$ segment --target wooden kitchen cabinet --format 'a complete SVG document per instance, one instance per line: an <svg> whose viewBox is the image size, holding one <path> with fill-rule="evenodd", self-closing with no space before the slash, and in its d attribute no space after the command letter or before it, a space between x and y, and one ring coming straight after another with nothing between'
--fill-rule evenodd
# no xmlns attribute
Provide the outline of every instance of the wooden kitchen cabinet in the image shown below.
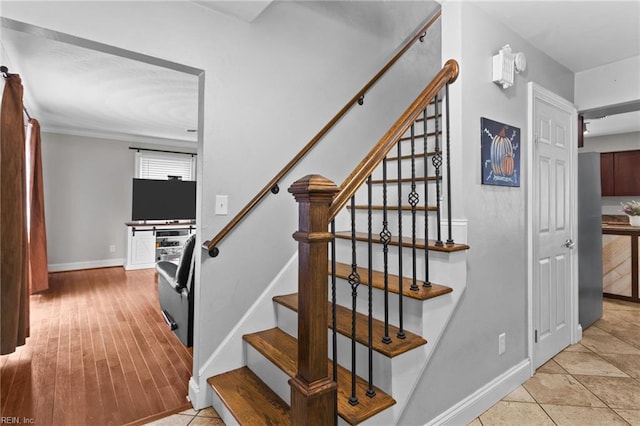
<svg viewBox="0 0 640 426"><path fill-rule="evenodd" d="M602 196L640 196L640 178L638 174L640 170L640 150L628 151L601 153L601 186Z"/></svg>
<svg viewBox="0 0 640 426"><path fill-rule="evenodd" d="M601 196L614 196L614 153L601 153L600 165L601 169Z"/></svg>

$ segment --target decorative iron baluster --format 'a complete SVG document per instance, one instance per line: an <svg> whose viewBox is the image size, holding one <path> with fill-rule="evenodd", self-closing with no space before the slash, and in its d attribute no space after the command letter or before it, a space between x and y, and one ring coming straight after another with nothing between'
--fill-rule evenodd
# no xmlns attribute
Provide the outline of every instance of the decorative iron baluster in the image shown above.
<svg viewBox="0 0 640 426"><path fill-rule="evenodd" d="M441 183L440 168L442 164L442 158L439 141L439 130L438 107L438 95L436 95L434 99L435 123L435 152L432 159L432 163L435 169L436 189L436 230L437 238L435 244L437 246L442 246L444 245L441 238L441 218L440 185Z"/></svg>
<svg viewBox="0 0 640 426"><path fill-rule="evenodd" d="M335 220L332 220L330 226L331 233L334 237L331 241L330 247L331 259L331 301L332 323L332 359L333 373L332 375L333 381L337 383L338 358L337 351L337 337L336 308L337 304L336 285L337 281L336 272L336 252L335 235L336 231L335 224ZM338 418L337 397L334 402L336 417L335 415L334 425L337 426L338 422Z"/></svg>
<svg viewBox="0 0 640 426"><path fill-rule="evenodd" d="M383 221L382 223L383 227L380 233L380 241L383 245L383 254L384 290L384 335L382 339L383 343L388 344L392 341L389 335L389 317L388 278L389 274L388 269L388 258L389 244L391 241L391 233L388 228L387 189L387 161L386 156L382 163L383 171Z"/></svg>
<svg viewBox="0 0 640 426"><path fill-rule="evenodd" d="M397 142L397 155L398 159L397 164L397 176L398 198L398 255L399 261L398 265L399 287L398 297L399 303L399 330L397 334L398 338L402 339L406 338L403 328L403 247L402 224L402 150L401 148L402 142Z"/></svg>
<svg viewBox="0 0 640 426"><path fill-rule="evenodd" d="M416 245L417 241L416 234L416 217L417 205L419 202L419 196L416 190L415 161L415 124L412 124L410 129L411 151L411 191L408 196L408 201L411 207L412 221L412 283L409 290L415 291L419 290L417 283L417 254Z"/></svg>
<svg viewBox="0 0 640 426"><path fill-rule="evenodd" d="M427 121L428 113L426 107L423 113L423 156L424 178L424 192L425 206L428 206L428 150ZM429 259L428 236L428 209L426 209L424 216L424 235L425 245L424 249L425 267L425 280L422 287L431 287L429 268Z"/></svg>
<svg viewBox="0 0 640 426"><path fill-rule="evenodd" d="M450 152L450 134L449 111L449 84L446 84L445 89L446 127L446 160L447 182L447 203L448 225L448 234L447 245L453 245L454 241L452 237L452 220L451 197L451 175Z"/></svg>
<svg viewBox="0 0 640 426"><path fill-rule="evenodd" d="M356 394L356 319L357 297L357 288L361 281L359 274L357 270L356 251L355 207L355 195L351 199L351 234L352 256L351 272L348 278L348 283L350 284L352 292L352 344L352 360L351 371L352 375L351 380L351 395L349 398L349 404L354 406L360 403Z"/></svg>
<svg viewBox="0 0 640 426"><path fill-rule="evenodd" d="M373 301L372 303L373 295L373 260L372 256L373 250L372 225L372 180L370 175L367 180L368 202L368 281L369 285L368 290L368 371L369 378L368 383L368 388L365 394L369 397L375 396L375 391L373 385Z"/></svg>

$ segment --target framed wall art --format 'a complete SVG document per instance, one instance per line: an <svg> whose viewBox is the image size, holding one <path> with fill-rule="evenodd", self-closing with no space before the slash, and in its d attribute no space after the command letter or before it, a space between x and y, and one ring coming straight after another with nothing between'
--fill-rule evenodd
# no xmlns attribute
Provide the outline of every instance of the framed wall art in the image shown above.
<svg viewBox="0 0 640 426"><path fill-rule="evenodd" d="M481 154L482 184L503 186L520 187L520 129L516 127L485 118L481 116Z"/></svg>

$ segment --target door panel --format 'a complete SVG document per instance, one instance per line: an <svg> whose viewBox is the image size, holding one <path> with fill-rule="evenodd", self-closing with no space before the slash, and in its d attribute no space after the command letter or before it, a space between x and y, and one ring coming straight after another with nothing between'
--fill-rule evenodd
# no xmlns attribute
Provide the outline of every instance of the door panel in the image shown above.
<svg viewBox="0 0 640 426"><path fill-rule="evenodd" d="M538 367L571 343L570 317L571 313L571 302L570 293L572 278L571 249L565 243L572 238L571 180L572 168L572 145L569 140L571 133L571 114L541 99L534 99L534 122L535 134L533 182L533 202L539 205L539 214L533 218L534 234L534 255L533 288L533 319L538 342L534 343L534 367Z"/></svg>

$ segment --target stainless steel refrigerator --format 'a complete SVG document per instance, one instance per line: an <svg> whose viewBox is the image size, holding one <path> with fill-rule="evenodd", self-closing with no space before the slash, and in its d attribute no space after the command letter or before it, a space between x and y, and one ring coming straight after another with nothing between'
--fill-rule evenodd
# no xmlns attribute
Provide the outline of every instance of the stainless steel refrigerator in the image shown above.
<svg viewBox="0 0 640 426"><path fill-rule="evenodd" d="M577 239L579 274L579 322L584 330L602 316L603 304L603 275L602 252L602 216L600 170L600 153L579 153L578 158L578 235Z"/></svg>

